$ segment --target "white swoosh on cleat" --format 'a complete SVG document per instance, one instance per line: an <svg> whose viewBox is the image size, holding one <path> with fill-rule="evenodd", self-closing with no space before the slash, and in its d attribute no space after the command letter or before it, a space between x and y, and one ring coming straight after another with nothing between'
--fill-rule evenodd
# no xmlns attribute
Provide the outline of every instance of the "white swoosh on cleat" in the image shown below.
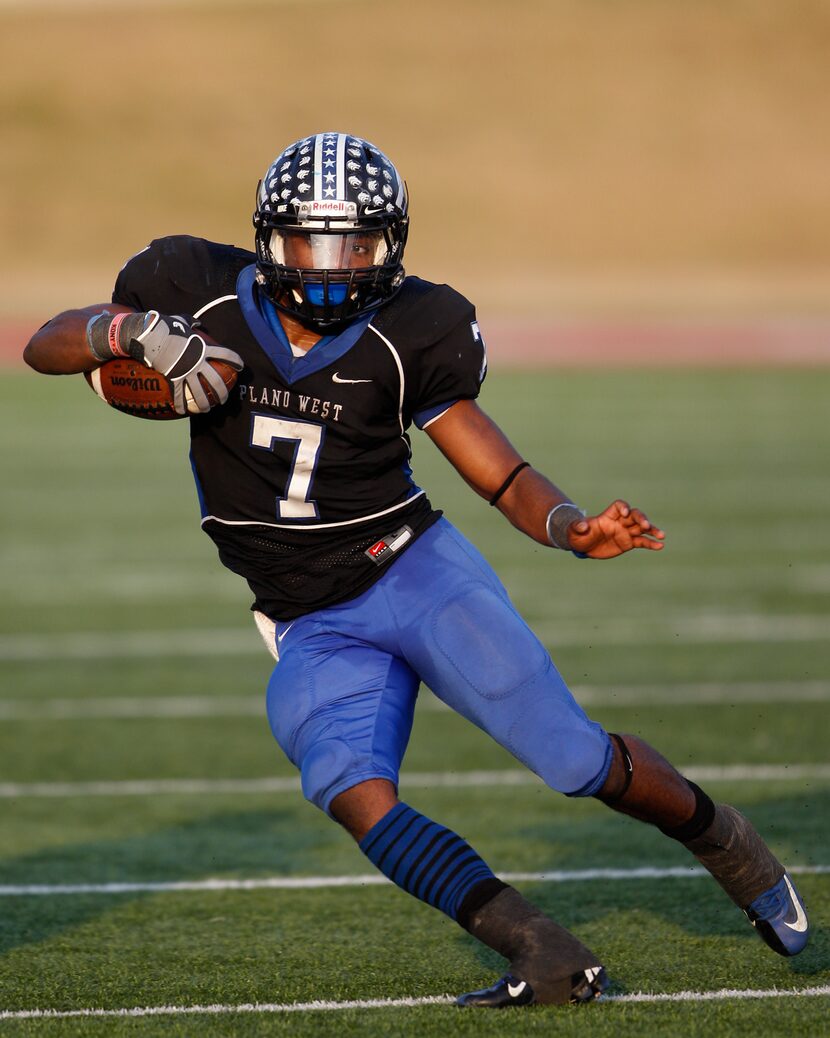
<svg viewBox="0 0 830 1038"><path fill-rule="evenodd" d="M787 874L785 873L784 879L796 909L797 916L794 923L784 922L787 927L794 931L801 933L805 932L808 927L808 921L804 910Z"/></svg>
<svg viewBox="0 0 830 1038"><path fill-rule="evenodd" d="M512 984L508 983L507 989L511 998L516 998L522 994L526 986L526 982L521 981L515 988Z"/></svg>

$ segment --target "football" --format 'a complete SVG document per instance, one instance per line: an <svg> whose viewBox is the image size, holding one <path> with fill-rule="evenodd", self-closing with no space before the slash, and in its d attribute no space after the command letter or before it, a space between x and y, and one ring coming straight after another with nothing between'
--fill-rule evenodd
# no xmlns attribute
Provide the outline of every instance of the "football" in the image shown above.
<svg viewBox="0 0 830 1038"><path fill-rule="evenodd" d="M84 373L87 382L98 396L116 410L134 416L154 420L174 420L188 417L177 412L174 408L172 385L165 376L142 363L129 358L115 358L95 369ZM219 373L228 389L232 388L236 381L238 372L233 367L219 360L210 360L212 367ZM192 414L198 413L189 389L185 388L185 398L188 412ZM212 406L219 402L205 381L200 379Z"/></svg>

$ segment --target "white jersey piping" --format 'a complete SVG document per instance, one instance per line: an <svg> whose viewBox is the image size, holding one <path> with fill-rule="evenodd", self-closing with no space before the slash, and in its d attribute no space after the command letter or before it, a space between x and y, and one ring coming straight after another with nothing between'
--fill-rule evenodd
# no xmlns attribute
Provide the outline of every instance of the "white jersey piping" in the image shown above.
<svg viewBox="0 0 830 1038"><path fill-rule="evenodd" d="M280 524L251 520L240 521L228 520L212 515L205 516L201 521L202 527L211 520L227 526L251 526L300 531L336 528L363 523L383 516L405 507L425 493L422 489L399 504L375 513L353 519L331 523L307 525L289 524Z"/></svg>
<svg viewBox="0 0 830 1038"><path fill-rule="evenodd" d="M454 404L454 402L438 414L433 417L422 426L421 425L421 430L424 431L429 428L432 424L442 417L447 414Z"/></svg>
<svg viewBox="0 0 830 1038"><path fill-rule="evenodd" d="M399 354L391 342L371 323L367 327L376 334L387 347L391 353L396 365L398 371L400 388L399 393L399 403L398 418L401 437L406 441L403 417L403 411L405 384L405 379L403 367Z"/></svg>
<svg viewBox="0 0 830 1038"><path fill-rule="evenodd" d="M216 298L205 305L192 315L194 320L199 318L207 311L215 306L228 301L235 300L239 297L235 294L232 294Z"/></svg>

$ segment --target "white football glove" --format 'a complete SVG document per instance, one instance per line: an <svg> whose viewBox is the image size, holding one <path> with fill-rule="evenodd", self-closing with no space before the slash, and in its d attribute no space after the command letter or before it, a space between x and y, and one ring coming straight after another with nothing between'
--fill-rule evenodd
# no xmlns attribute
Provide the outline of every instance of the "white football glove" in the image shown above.
<svg viewBox="0 0 830 1038"><path fill-rule="evenodd" d="M182 415L188 413L185 397L185 387L189 390L193 403L200 413L209 411L212 405L200 380L205 381L216 397L218 404L224 404L228 398L228 390L221 376L209 362L217 359L240 371L244 365L241 357L231 349L210 343L192 329L192 323L183 316L164 316L155 311L148 311L144 331L131 339L128 349L131 356L143 362L168 378L173 387L175 410Z"/></svg>
<svg viewBox="0 0 830 1038"><path fill-rule="evenodd" d="M173 385L174 409L183 416L188 412L185 388L198 412L207 412L211 407L227 402L228 390L221 376L210 364L210 360L219 360L240 371L244 365L241 356L228 348L210 343L193 330L194 324L185 316L164 316L155 311L112 314L105 311L92 317L87 326L87 340L93 356L102 363L114 357L130 357L149 366L166 377ZM212 405L200 379L205 381L217 398Z"/></svg>

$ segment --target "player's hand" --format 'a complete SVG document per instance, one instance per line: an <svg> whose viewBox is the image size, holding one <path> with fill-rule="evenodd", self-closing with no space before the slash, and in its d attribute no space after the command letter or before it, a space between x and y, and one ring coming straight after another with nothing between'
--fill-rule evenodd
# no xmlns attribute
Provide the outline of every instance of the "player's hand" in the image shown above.
<svg viewBox="0 0 830 1038"><path fill-rule="evenodd" d="M165 316L149 310L145 329L130 342L129 352L135 359L140 360L168 378L173 386L175 411L186 415L185 388L189 389L195 405L200 412L207 412L212 406L201 380L208 384L221 405L228 400L228 390L221 376L210 364L210 360L219 360L241 371L244 365L241 357L234 351L207 341L203 336L194 331L191 321L182 316Z"/></svg>
<svg viewBox="0 0 830 1038"><path fill-rule="evenodd" d="M610 559L635 548L662 550L665 533L659 528L653 525L643 512L622 500L616 500L597 516L589 516L571 523L567 531L569 545L572 550L596 559Z"/></svg>

